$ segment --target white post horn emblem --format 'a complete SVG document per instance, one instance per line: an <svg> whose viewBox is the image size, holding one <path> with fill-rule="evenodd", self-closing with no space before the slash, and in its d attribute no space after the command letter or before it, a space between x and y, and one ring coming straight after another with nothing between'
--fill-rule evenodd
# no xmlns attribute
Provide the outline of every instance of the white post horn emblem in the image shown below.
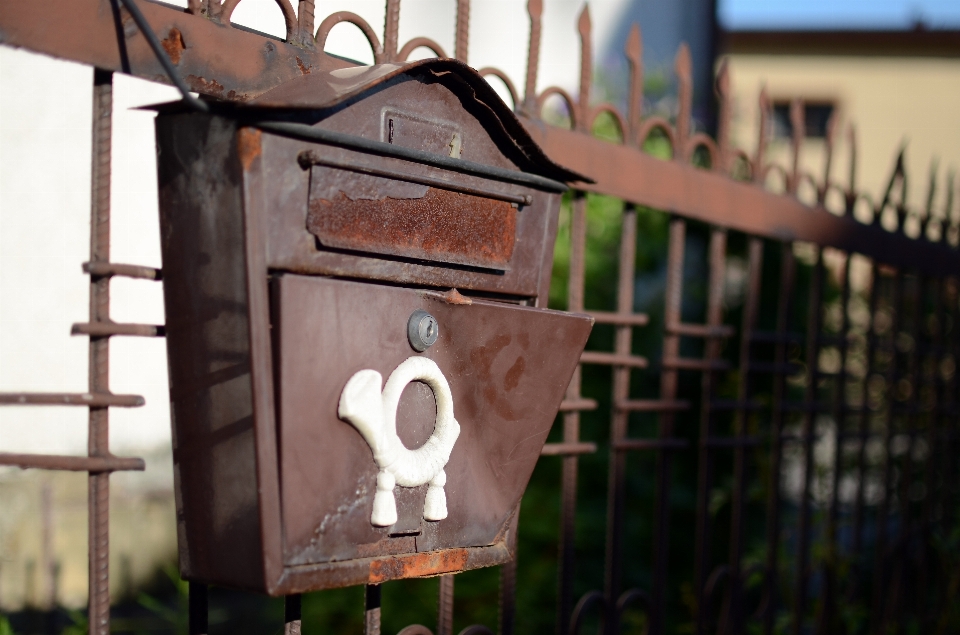
<svg viewBox="0 0 960 635"><path fill-rule="evenodd" d="M371 522L374 526L390 526L397 522L396 502L393 491L395 486L414 487L429 483L422 517L429 521L443 520L448 515L444 488L446 477L444 470L461 429L453 414L453 400L449 385L436 363L426 357L409 357L393 371L380 393L382 378L380 373L370 369L358 371L349 379L342 392L339 402L338 415L357 429L370 446L379 469ZM437 415L433 434L419 449L409 450L402 443L396 432L396 415L401 393L407 384L417 380L425 382L433 391L436 401Z"/></svg>

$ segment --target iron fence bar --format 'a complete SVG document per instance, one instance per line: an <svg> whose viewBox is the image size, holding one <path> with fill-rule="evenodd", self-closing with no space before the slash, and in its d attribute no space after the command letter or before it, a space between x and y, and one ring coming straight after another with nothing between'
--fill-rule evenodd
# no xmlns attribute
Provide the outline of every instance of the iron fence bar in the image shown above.
<svg viewBox="0 0 960 635"><path fill-rule="evenodd" d="M910 347L907 358L907 366L909 393L906 400L908 404L907 423L907 447L900 473L900 524L897 539L895 566L893 601L889 603L901 628L904 615L909 609L909 600L905 597L908 588L913 587L906 578L910 572L909 561L912 556L910 546L912 536L919 529L911 504L913 486L915 479L913 457L919 430L917 421L926 414L921 411L920 394L923 379L922 348L920 343L923 330L924 307L927 283L926 277L921 274L913 277L913 285L915 289L911 310L912 318L910 322Z"/></svg>
<svg viewBox="0 0 960 635"><path fill-rule="evenodd" d="M112 455L102 456L71 456L36 454L0 453L0 465L16 467L27 470L31 468L64 471L84 471L93 474L107 476L112 471L142 471L146 468L144 461L139 458L132 458L116 457Z"/></svg>
<svg viewBox="0 0 960 635"><path fill-rule="evenodd" d="M110 213L113 87L113 72L94 69L93 89L91 241L90 263L109 262L110 244ZM110 635L109 548L109 472L91 473L88 479L89 567L89 612L88 621L91 635ZM89 343L89 393L109 393L109 338L91 336ZM88 453L90 457L109 459L109 411L107 407L90 407L89 415ZM109 320L110 297L109 279L90 279L90 319L92 323Z"/></svg>
<svg viewBox="0 0 960 635"><path fill-rule="evenodd" d="M381 586L377 584L365 585L364 590L364 635L380 635L381 631Z"/></svg>
<svg viewBox="0 0 960 635"><path fill-rule="evenodd" d="M671 409L660 412L658 438L664 445L657 448L652 567L652 578L654 582L651 594L649 631L651 635L660 635L665 632L665 610L668 573L669 545L671 451L677 449L666 445L667 440L672 442L675 414ZM669 230L664 315L664 323L680 323L681 317L684 249L685 245L686 221L674 215L669 222ZM666 402L676 402L678 383L678 370L665 367L661 372L660 399ZM662 356L676 358L679 353L679 335L664 333Z"/></svg>
<svg viewBox="0 0 960 635"><path fill-rule="evenodd" d="M561 498L561 521L559 541L558 635L566 635L569 629L572 604L575 560L576 498L578 463L578 454L569 454L562 457ZM582 312L584 308L586 220L586 195L576 190L573 195L570 225L570 252L568 282L568 310L572 312ZM563 443L568 444L580 443L580 416L578 410L563 413ZM571 379L565 398L572 402L581 399L581 368L578 364Z"/></svg>
<svg viewBox="0 0 960 635"><path fill-rule="evenodd" d="M793 635L801 635L804 629L808 596L810 557L810 493L813 476L813 447L816 419L815 412L808 408L803 419L803 483L799 509L797 545L797 559L795 573L795 598L792 622ZM822 322L823 279L824 272L823 249L817 251L809 293L807 349L807 371L804 403L809 406L817 402L819 375L819 340L818 336Z"/></svg>
<svg viewBox="0 0 960 635"><path fill-rule="evenodd" d="M284 597L284 635L301 635L302 627L302 614L301 595L297 594Z"/></svg>
<svg viewBox="0 0 960 635"><path fill-rule="evenodd" d="M615 633L619 631L619 618L616 601L620 594L623 563L623 530L625 497L626 457L615 445L628 436L629 411L614 406L611 411L607 517L604 594L607 599L607 611L606 622L608 632ZM634 277L636 253L636 209L628 204L623 210L619 262L617 300L617 314L626 318L633 314ZM629 399L630 385L630 366L617 366L612 368L612 388L614 405ZM617 325L615 335L615 355L624 357L631 355L632 341L632 325Z"/></svg>
<svg viewBox="0 0 960 635"><path fill-rule="evenodd" d="M143 406L145 402L144 397L137 395L118 395L110 393L0 393L0 405L30 405L47 406L51 405L70 406L93 407L101 408L108 407L125 407L130 408Z"/></svg>
<svg viewBox="0 0 960 635"><path fill-rule="evenodd" d="M209 631L208 624L208 590L207 585L192 581L188 583L188 635L207 635Z"/></svg>
<svg viewBox="0 0 960 635"><path fill-rule="evenodd" d="M930 546L933 538L933 519L936 498L938 494L937 481L937 437L940 431L943 408L943 401L945 384L941 371L944 354L944 280L931 280L930 287L933 308L932 315L933 320L932 331L928 330L927 340L929 344L927 359L929 366L932 406L926 420L926 451L923 482L925 489L919 530L921 549L916 597L918 602L916 610L921 622L921 627L928 631L932 628L931 615L935 608L929 600L930 566Z"/></svg>
<svg viewBox="0 0 960 635"><path fill-rule="evenodd" d="M960 491L957 454L960 449L957 442L960 430L960 421L957 416L957 409L960 402L960 281L956 278L947 278L947 295L951 314L950 343L947 347L951 354L954 366L948 389L950 414L947 418L944 432L939 442L943 448L940 462L942 490L941 501L940 535L946 537L955 531L956 513L960 500ZM950 588L951 580L945 580L940 598L936 598L938 613L943 615L950 603L955 602L955 589ZM938 627L939 634L947 632L942 622Z"/></svg>
<svg viewBox="0 0 960 635"><path fill-rule="evenodd" d="M922 307L925 280L923 276L912 277L914 290L909 313L909 348L907 352L906 375L892 390L899 390L899 384L905 381L909 387L909 393L906 398L907 403L906 426L907 445L900 469L900 477L898 485L898 497L899 501L897 537L892 549L893 574L892 579L891 600L885 603L885 610L896 618L898 629L903 627L903 614L900 609L904 603L904 577L910 555L909 543L913 528L913 516L910 503L913 478L913 455L916 437L918 412L918 397L921 383L919 344L921 331L920 321L923 314ZM907 316L907 307L903 312Z"/></svg>
<svg viewBox="0 0 960 635"><path fill-rule="evenodd" d="M436 635L453 635L453 623L455 580L455 576L451 574L441 575L439 581L438 612L438 617Z"/></svg>
<svg viewBox="0 0 960 635"><path fill-rule="evenodd" d="M936 446L941 448L939 464L940 478L940 494L938 503L939 527L940 535L946 535L952 525L951 484L956 482L950 476L951 451L954 429L957 425L957 417L958 393L960 393L960 367L960 335L960 298L958 292L958 280L948 277L944 282L944 297L949 308L948 312L951 319L950 330L946 338L945 351L953 365L953 370L944 390L946 403L944 408L943 429Z"/></svg>
<svg viewBox="0 0 960 635"><path fill-rule="evenodd" d="M839 356L839 369L834 378L834 390L831 408L834 420L834 453L831 478L831 491L826 525L826 552L820 567L822 590L818 605L817 632L824 635L833 632L833 621L835 613L835 601L838 585L838 562L840 555L838 550L839 492L843 467L845 429L847 417L847 358L850 323L849 317L851 256L844 253L839 275L841 321L836 344ZM826 341L822 336L820 340L821 345Z"/></svg>
<svg viewBox="0 0 960 635"><path fill-rule="evenodd" d="M773 379L773 398L771 420L770 459L770 480L767 493L765 577L766 581L764 597L760 611L763 617L763 634L769 635L773 633L779 597L778 591L779 585L778 576L780 533L780 478L782 455L784 413L782 406L787 396L784 373L775 373ZM774 358L777 365L784 365L787 357L787 335L792 322L791 316L793 296L796 277L796 266L791 243L781 243L781 259Z"/></svg>
<svg viewBox="0 0 960 635"><path fill-rule="evenodd" d="M885 621L884 599L887 583L887 536L890 519L890 505L893 471L893 456L892 449L895 426L894 402L893 393L899 377L899 365L895 348L896 337L900 330L901 323L903 286L903 276L901 271L897 270L894 275L891 303L892 322L890 326L890 334L891 350L885 371L885 402L886 406L884 440L885 453L882 486L882 496L877 514L877 532L874 553L873 593L871 623L871 632L880 635L885 629Z"/></svg>
<svg viewBox="0 0 960 635"><path fill-rule="evenodd" d="M880 293L880 274L875 260L871 265L871 276L868 306L869 315L865 343L865 358L866 366L862 383L862 398L858 414L858 427L859 445L856 463L858 471L857 486L854 507L853 530L851 550L855 557L854 567L846 596L850 600L856 596L860 586L864 566L862 549L863 541L867 463L866 449L872 422L874 418L870 406L869 391L869 382L875 371L878 336L876 330L876 317L879 309Z"/></svg>
<svg viewBox="0 0 960 635"><path fill-rule="evenodd" d="M516 584L517 562L519 555L514 545L514 558L508 562L500 566L498 602L499 606L498 625L498 635L513 635L515 622Z"/></svg>
<svg viewBox="0 0 960 635"><path fill-rule="evenodd" d="M702 376L702 397L699 431L697 507L696 512L694 581L697 600L696 633L700 635L705 631L712 607L710 594L706 593L707 580L711 557L710 523L709 504L713 483L713 450L715 446L707 441L713 436L713 412L711 407L714 389L714 371L719 369L714 363L720 360L722 334L719 328L722 324L727 234L724 229L713 228L710 234L708 265L709 269L706 320L706 329L715 334L705 341L704 360L709 364Z"/></svg>
<svg viewBox="0 0 960 635"><path fill-rule="evenodd" d="M763 239L751 238L748 244L748 265L746 295L743 313L739 355L740 359L740 379L737 398L738 402L733 422L733 435L736 440L746 439L748 413L751 409L747 407L752 397L753 385L749 371L751 360L752 334L756 328L759 314L763 264ZM732 492L729 558L730 582L728 587L726 613L726 632L737 634L743 631L743 588L744 582L741 569L744 537L744 509L746 501L747 470L746 455L747 447L741 443L735 447L733 470L734 483Z"/></svg>

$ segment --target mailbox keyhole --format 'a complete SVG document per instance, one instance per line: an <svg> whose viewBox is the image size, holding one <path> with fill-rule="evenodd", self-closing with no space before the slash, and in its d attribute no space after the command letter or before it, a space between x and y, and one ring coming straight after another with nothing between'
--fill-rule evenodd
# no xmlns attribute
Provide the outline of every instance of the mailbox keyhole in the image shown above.
<svg viewBox="0 0 960 635"><path fill-rule="evenodd" d="M391 117L388 121L388 143L392 144L394 139L394 121Z"/></svg>
<svg viewBox="0 0 960 635"><path fill-rule="evenodd" d="M417 352L423 352L437 341L439 334L439 325L436 319L424 310L417 310L411 316L408 321L407 330L408 338L411 345Z"/></svg>

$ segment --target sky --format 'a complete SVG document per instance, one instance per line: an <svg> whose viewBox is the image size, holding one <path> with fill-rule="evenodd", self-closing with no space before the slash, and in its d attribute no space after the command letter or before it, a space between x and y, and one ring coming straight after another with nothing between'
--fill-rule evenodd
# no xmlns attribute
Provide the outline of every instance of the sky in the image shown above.
<svg viewBox="0 0 960 635"><path fill-rule="evenodd" d="M960 28L960 0L718 0L718 18L723 28L740 30L757 29L909 29L920 23L929 28Z"/></svg>

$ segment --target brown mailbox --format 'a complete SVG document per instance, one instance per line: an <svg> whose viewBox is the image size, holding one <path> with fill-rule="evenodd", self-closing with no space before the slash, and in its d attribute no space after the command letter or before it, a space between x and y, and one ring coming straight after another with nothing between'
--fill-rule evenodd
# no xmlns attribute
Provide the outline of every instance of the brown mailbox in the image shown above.
<svg viewBox="0 0 960 635"><path fill-rule="evenodd" d="M577 176L549 161L478 73L451 59L404 65L382 65L304 76L241 106L213 105L209 114L162 106L157 121L162 242L181 575L188 579L279 594L453 572L503 563L512 557L518 505L591 327L590 317L546 310L561 190Z"/></svg>

